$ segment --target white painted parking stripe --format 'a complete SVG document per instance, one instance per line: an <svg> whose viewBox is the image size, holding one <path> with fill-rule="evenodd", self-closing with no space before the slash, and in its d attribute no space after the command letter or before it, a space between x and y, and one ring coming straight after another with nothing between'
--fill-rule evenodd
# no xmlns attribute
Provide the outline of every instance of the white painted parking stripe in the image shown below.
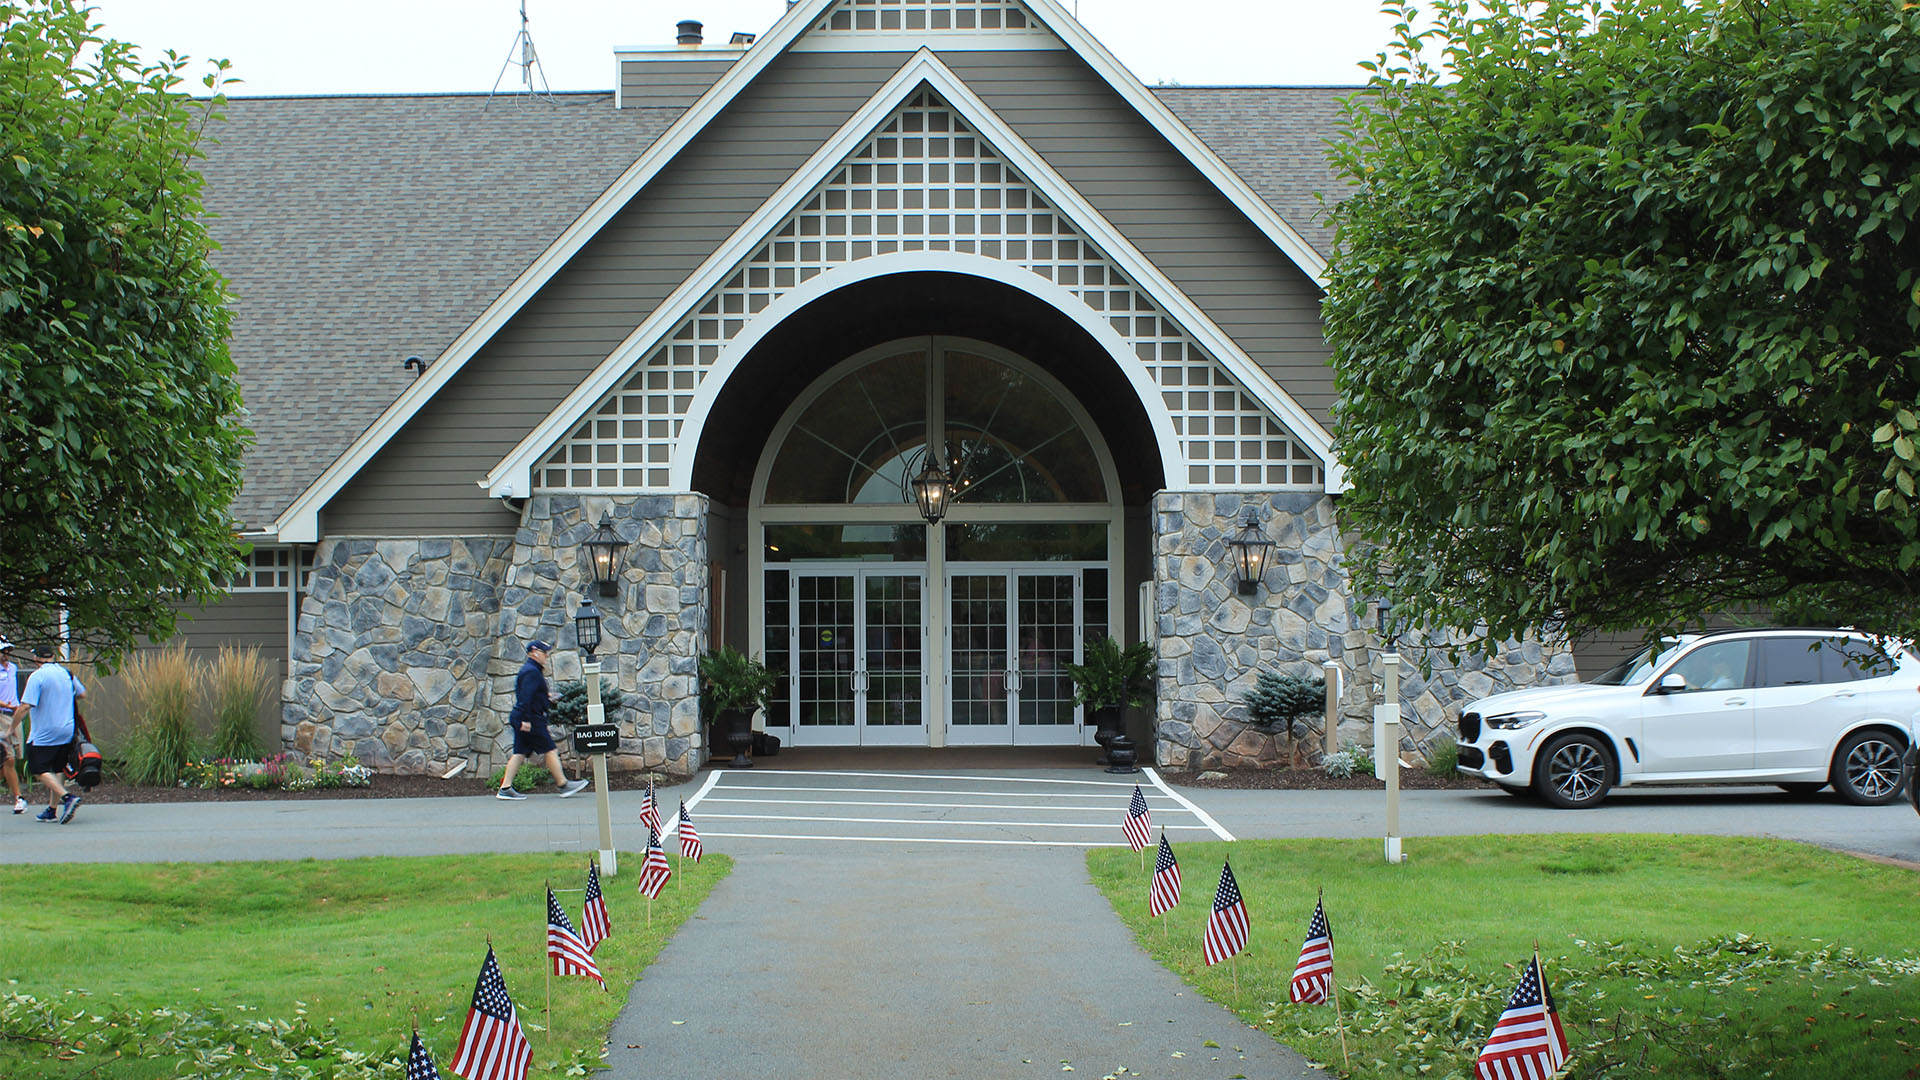
<svg viewBox="0 0 1920 1080"><path fill-rule="evenodd" d="M1167 786L1154 769L1146 768L1142 770L1156 787L1195 815L1222 840L1232 841L1236 838L1216 822L1213 818L1190 801Z"/></svg>
<svg viewBox="0 0 1920 1080"><path fill-rule="evenodd" d="M806 840L893 843L906 843L1013 846L1120 847L1127 847L1122 841L1104 842L1074 841L937 838L810 834L784 834L709 832L702 831L702 836L778 840Z"/></svg>
<svg viewBox="0 0 1920 1080"><path fill-rule="evenodd" d="M764 776L846 776L894 779L916 779L1060 785L1075 785L1130 788L1137 785L1133 782L1100 781L1052 778L1030 778L995 775L970 776L945 774L918 774L891 772L864 772L817 770L769 770L757 770L754 774L729 773L725 775L746 780ZM1151 775L1151 769L1142 772Z"/></svg>
<svg viewBox="0 0 1920 1080"><path fill-rule="evenodd" d="M928 807L932 809L1034 809L1063 813L1113 813L1111 805L1049 805L1045 803L918 803L904 799L736 799L729 796L707 796L708 803L768 803L784 807ZM839 788L840 794L864 794L864 788Z"/></svg>
<svg viewBox="0 0 1920 1080"><path fill-rule="evenodd" d="M837 786L762 785L740 784L728 785L726 790L733 791L743 790L761 792L831 792L842 793L853 792L866 793L931 795L935 794L980 796L995 795L1013 796L1034 794L1034 792L998 792L962 790L910 788L881 788ZM1110 792L1085 793L1081 792L1047 792L1047 798L1102 800L1108 805L1116 796ZM1151 806L1159 796L1156 794L1147 796ZM1167 800L1173 805L1179 805L1177 801Z"/></svg>
<svg viewBox="0 0 1920 1080"><path fill-rule="evenodd" d="M899 824L929 826L963 826L1076 829L1098 828L1103 830L1113 828L1110 823L1091 823L978 820L967 820L932 817L922 818L877 818L816 815L771 815L713 813L704 816L710 820L803 821L874 824ZM1170 830L1209 831L1205 825L1166 825L1161 827Z"/></svg>

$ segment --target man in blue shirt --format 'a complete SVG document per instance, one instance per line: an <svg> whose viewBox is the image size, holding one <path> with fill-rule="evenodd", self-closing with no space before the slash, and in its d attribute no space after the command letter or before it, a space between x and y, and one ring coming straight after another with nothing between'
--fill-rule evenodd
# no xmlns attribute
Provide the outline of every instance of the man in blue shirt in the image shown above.
<svg viewBox="0 0 1920 1080"><path fill-rule="evenodd" d="M26 751L28 768L48 791L49 805L35 820L65 824L72 819L82 798L80 793L68 793L60 779L70 758L70 748L75 732L75 701L85 695L85 689L54 657L53 645L44 642L34 646L33 653L38 665L21 694L21 704L14 710L12 736L16 736L22 723L30 720Z"/></svg>
<svg viewBox="0 0 1920 1080"><path fill-rule="evenodd" d="M543 756L545 764L560 788L560 796L567 799L587 787L587 780L568 781L561 766L556 745L548 733L547 715L553 698L546 680L544 666L552 646L543 640L535 640L527 645L527 658L516 678L515 703L509 721L513 739L513 752L506 765L497 799L516 800L527 798L513 786L520 765L530 757Z"/></svg>

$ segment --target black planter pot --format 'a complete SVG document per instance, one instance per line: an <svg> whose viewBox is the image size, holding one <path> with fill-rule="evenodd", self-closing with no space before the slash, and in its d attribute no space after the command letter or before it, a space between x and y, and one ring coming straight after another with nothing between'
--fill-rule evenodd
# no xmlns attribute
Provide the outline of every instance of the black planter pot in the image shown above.
<svg viewBox="0 0 1920 1080"><path fill-rule="evenodd" d="M1105 765L1110 764L1111 747L1112 741L1121 734L1123 711L1118 705L1093 709L1091 714L1096 727L1094 738L1103 751L1096 764Z"/></svg>
<svg viewBox="0 0 1920 1080"><path fill-rule="evenodd" d="M1129 774L1139 772L1136 766L1137 758L1137 748L1130 738L1123 733L1117 733L1109 744L1108 750L1109 764L1106 771L1110 773Z"/></svg>
<svg viewBox="0 0 1920 1080"><path fill-rule="evenodd" d="M752 742L751 711L742 709L730 709L722 712L718 719L726 735L727 742L733 748L735 755L729 765L734 768L752 768L754 764L750 755Z"/></svg>

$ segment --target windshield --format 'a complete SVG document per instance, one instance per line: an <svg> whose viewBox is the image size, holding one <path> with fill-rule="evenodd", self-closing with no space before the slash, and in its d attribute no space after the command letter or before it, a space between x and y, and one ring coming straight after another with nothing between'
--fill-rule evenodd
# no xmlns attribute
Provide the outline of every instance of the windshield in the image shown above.
<svg viewBox="0 0 1920 1080"><path fill-rule="evenodd" d="M1650 645L1633 656L1591 680L1591 684L1625 686L1636 685L1647 680L1656 669L1672 656L1682 643L1674 639L1664 639L1655 645Z"/></svg>

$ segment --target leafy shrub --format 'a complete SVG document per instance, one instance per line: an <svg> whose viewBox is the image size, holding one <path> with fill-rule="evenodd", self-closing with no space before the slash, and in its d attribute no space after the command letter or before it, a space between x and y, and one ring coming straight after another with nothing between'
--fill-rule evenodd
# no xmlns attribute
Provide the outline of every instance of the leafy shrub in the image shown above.
<svg viewBox="0 0 1920 1080"><path fill-rule="evenodd" d="M258 758L265 751L255 717L274 692L274 671L258 647L241 648L223 644L207 673L215 723L212 751L216 756L238 760Z"/></svg>
<svg viewBox="0 0 1920 1080"><path fill-rule="evenodd" d="M174 787L192 756L192 724L195 684L193 668L183 644L135 654L124 670L134 722L127 739L124 763L126 777L134 783Z"/></svg>
<svg viewBox="0 0 1920 1080"><path fill-rule="evenodd" d="M551 784L551 776L544 767L528 767L531 763L524 763L515 775L514 788L518 791L525 793L532 792L541 786ZM506 771L502 768L494 769L491 780L492 788L496 789L500 787Z"/></svg>
<svg viewBox="0 0 1920 1080"><path fill-rule="evenodd" d="M347 759L334 760L316 759L309 764L312 787L332 789L347 786L369 786L371 781L371 769Z"/></svg>
<svg viewBox="0 0 1920 1080"><path fill-rule="evenodd" d="M778 679L759 659L747 656L731 646L723 645L704 654L698 662L703 694L716 715L731 709L762 710L768 708L768 698Z"/></svg>
<svg viewBox="0 0 1920 1080"><path fill-rule="evenodd" d="M1458 763L1459 751L1457 742L1451 737L1443 737L1435 742L1428 750L1425 770L1429 775L1440 778L1446 778L1455 775Z"/></svg>
<svg viewBox="0 0 1920 1080"><path fill-rule="evenodd" d="M559 696L551 711L550 718L554 725L571 727L586 723L587 709L587 687L584 680L561 681L557 686ZM600 691L603 708L609 720L625 701L625 695L611 678L603 676L600 681Z"/></svg>
<svg viewBox="0 0 1920 1080"><path fill-rule="evenodd" d="M1346 749L1324 756L1321 764L1323 769L1329 776L1337 778L1347 778L1355 776L1372 776L1375 767L1373 759L1368 751L1361 749Z"/></svg>

